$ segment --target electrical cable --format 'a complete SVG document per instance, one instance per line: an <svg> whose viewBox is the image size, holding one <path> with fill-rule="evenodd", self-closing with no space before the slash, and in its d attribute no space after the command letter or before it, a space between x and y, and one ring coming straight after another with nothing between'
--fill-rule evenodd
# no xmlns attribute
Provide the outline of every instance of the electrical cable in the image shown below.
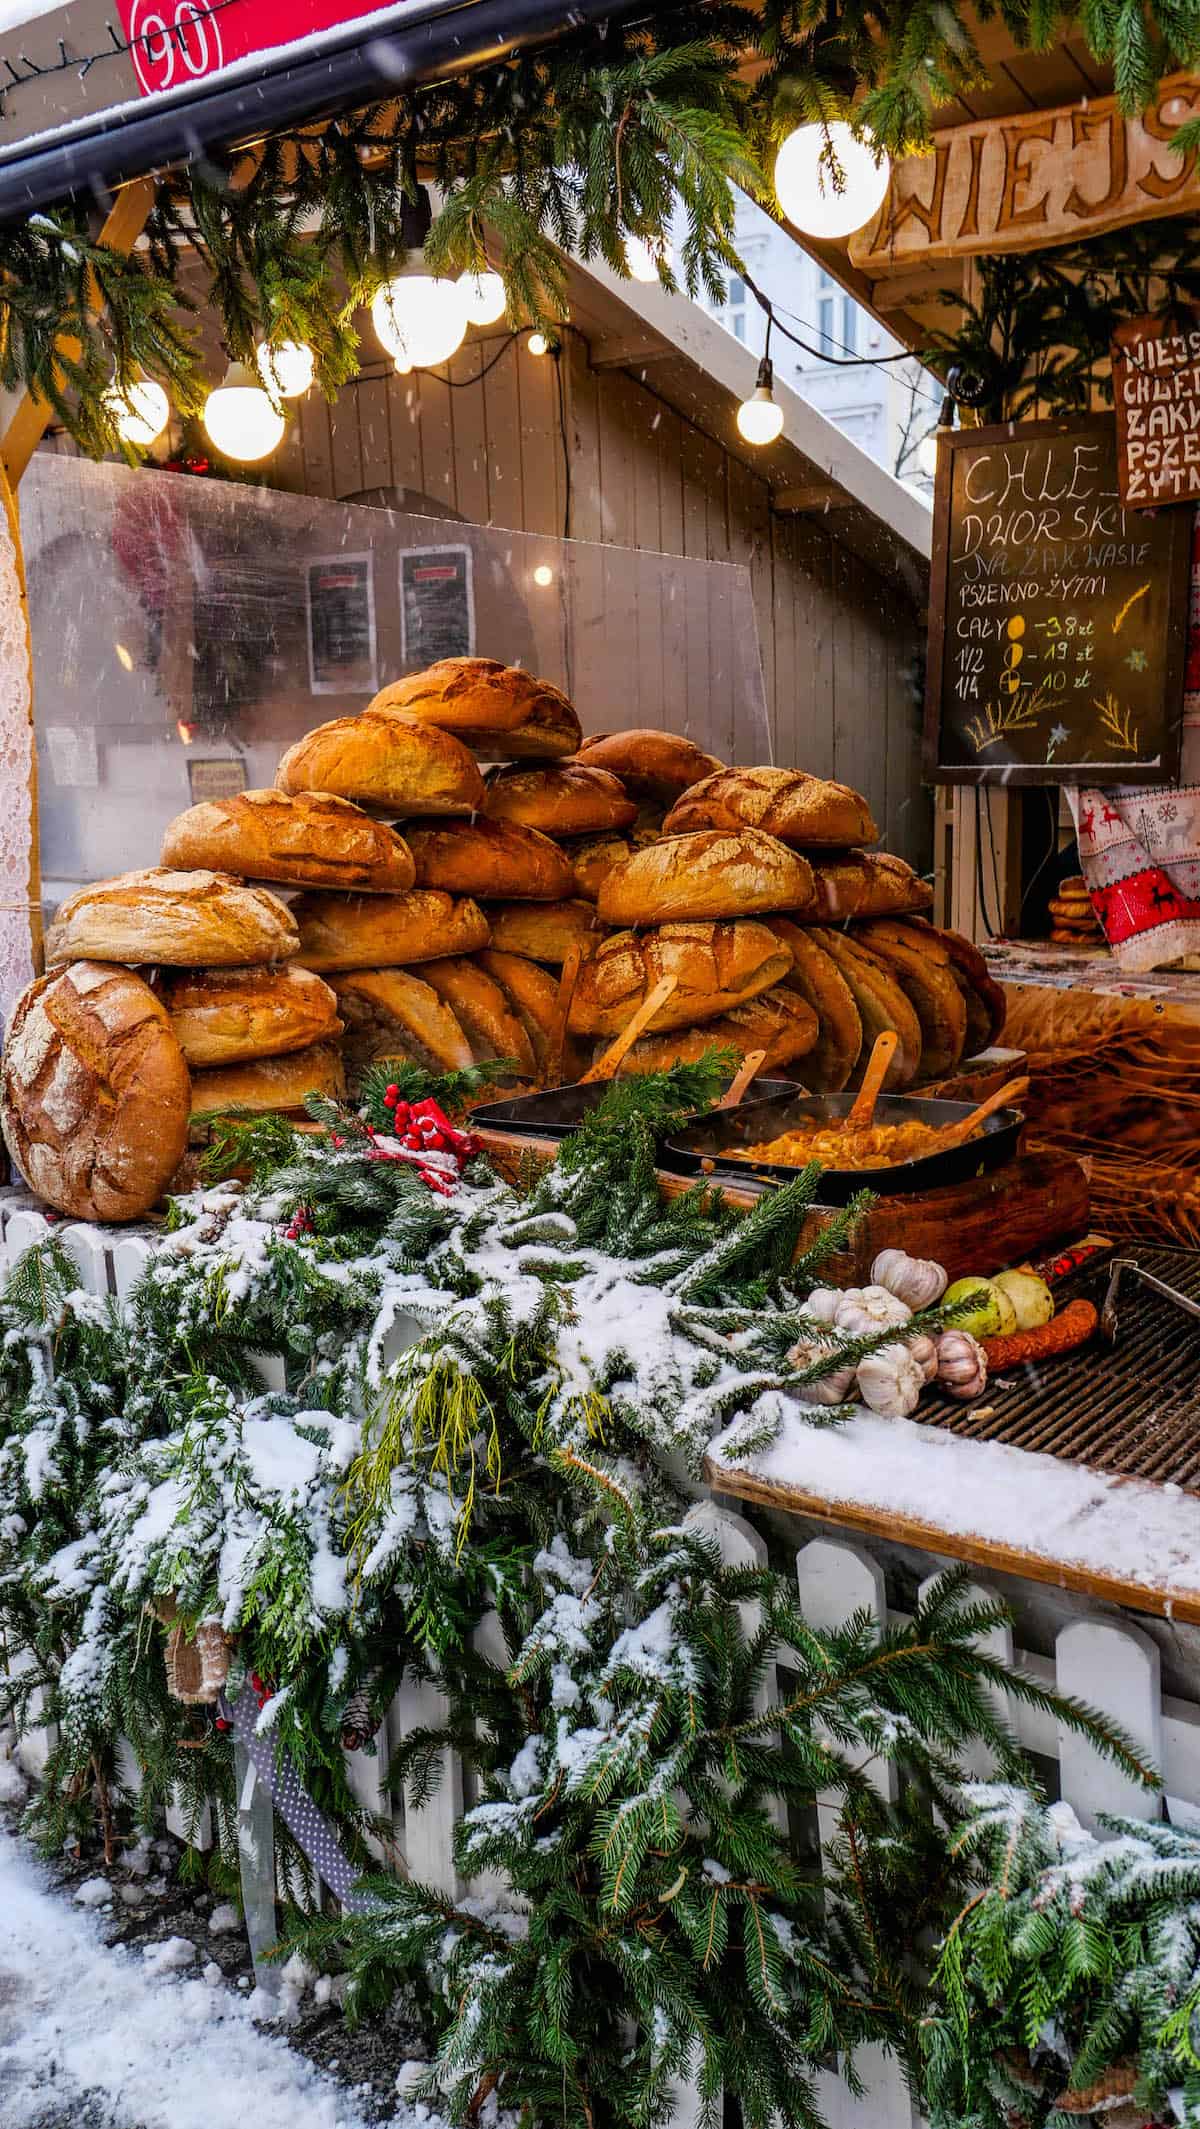
<svg viewBox="0 0 1200 2129"><path fill-rule="evenodd" d="M564 490L563 539L569 538L572 500L572 473L566 405L565 384L560 351L553 354L555 366L560 433L564 472Z"/></svg>
<svg viewBox="0 0 1200 2129"><path fill-rule="evenodd" d="M991 940L997 937L988 909L982 858L982 831L981 786L977 784L974 788L975 814L975 872L977 900L985 931Z"/></svg>
<svg viewBox="0 0 1200 2129"><path fill-rule="evenodd" d="M481 369L472 377L456 379L440 374L445 365L428 366L430 374L435 374L450 389L462 389L478 384L495 368L514 342L522 336L518 331L509 331L497 351Z"/></svg>

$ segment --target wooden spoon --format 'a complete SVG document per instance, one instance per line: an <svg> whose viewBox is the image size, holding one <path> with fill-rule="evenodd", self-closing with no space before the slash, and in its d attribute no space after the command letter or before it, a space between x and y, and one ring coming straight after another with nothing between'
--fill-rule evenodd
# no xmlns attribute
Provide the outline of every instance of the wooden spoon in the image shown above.
<svg viewBox="0 0 1200 2129"><path fill-rule="evenodd" d="M580 1084L608 1080L615 1076L628 1051L657 1013L673 994L679 979L674 975L667 975L660 979L635 1013L629 1022L598 1061L582 1075Z"/></svg>
<svg viewBox="0 0 1200 2129"><path fill-rule="evenodd" d="M562 1084L569 1017L575 989L584 954L584 943L577 939L570 946L561 971L552 1026L546 1054L545 1085L552 1087Z"/></svg>
<svg viewBox="0 0 1200 2129"><path fill-rule="evenodd" d="M939 1133L939 1151L952 1150L967 1142L987 1118L1000 1108L1016 1103L1028 1093L1030 1084L1028 1076L1011 1081L988 1096L966 1117Z"/></svg>
<svg viewBox="0 0 1200 2129"><path fill-rule="evenodd" d="M733 1108L740 1102L748 1087L762 1066L766 1056L766 1049L758 1049L747 1053L729 1087L714 1107L719 1111Z"/></svg>
<svg viewBox="0 0 1200 2129"><path fill-rule="evenodd" d="M862 1084L851 1109L844 1118L841 1128L847 1131L869 1129L872 1125L876 1104L888 1070L897 1049L899 1038L896 1031L888 1029L881 1032L876 1039L864 1076Z"/></svg>

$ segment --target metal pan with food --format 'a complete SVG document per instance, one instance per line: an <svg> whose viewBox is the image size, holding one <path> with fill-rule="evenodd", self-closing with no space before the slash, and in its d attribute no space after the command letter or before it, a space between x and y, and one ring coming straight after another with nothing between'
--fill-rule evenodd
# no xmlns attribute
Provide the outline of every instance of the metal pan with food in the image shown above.
<svg viewBox="0 0 1200 2129"><path fill-rule="evenodd" d="M609 1082L576 1082L494 1102L475 1108L471 1117L472 1128L492 1129L508 1133L557 1140L573 1134L611 1089ZM802 1091L793 1081L767 1079L755 1082L755 1098L769 1095L784 1101Z"/></svg>

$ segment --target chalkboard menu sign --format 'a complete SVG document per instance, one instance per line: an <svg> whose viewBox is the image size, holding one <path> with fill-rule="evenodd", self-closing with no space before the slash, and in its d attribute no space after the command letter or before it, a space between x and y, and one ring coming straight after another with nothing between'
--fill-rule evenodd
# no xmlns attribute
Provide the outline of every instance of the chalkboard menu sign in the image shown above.
<svg viewBox="0 0 1200 2129"><path fill-rule="evenodd" d="M1112 415L958 431L940 438L935 500L926 722L926 769L933 781L945 783L1068 784L1164 783L1176 776L1179 757L1192 514L1126 512L1118 489L1116 432Z"/></svg>
<svg viewBox="0 0 1200 2129"><path fill-rule="evenodd" d="M1112 373L1119 446L1119 474L1122 499L1128 507L1147 509L1193 501L1200 496L1200 311L1186 310L1164 317L1142 317L1126 321L1114 333Z"/></svg>

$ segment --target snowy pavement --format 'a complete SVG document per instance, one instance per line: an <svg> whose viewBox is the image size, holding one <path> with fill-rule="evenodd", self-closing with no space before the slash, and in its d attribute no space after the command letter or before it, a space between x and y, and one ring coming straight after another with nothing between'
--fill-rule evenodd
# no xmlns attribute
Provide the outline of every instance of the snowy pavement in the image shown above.
<svg viewBox="0 0 1200 2129"><path fill-rule="evenodd" d="M106 1948L98 1915L85 1902L73 1904L26 1847L0 1827L0 2118L4 2129L246 2129L367 2129L368 2120L379 2129L378 2113L363 2114L353 2096L274 2035L255 2024L243 1996L200 1975L192 1946L182 1970L161 1952ZM428 2109L400 2102L389 2129L446 2129Z"/></svg>

